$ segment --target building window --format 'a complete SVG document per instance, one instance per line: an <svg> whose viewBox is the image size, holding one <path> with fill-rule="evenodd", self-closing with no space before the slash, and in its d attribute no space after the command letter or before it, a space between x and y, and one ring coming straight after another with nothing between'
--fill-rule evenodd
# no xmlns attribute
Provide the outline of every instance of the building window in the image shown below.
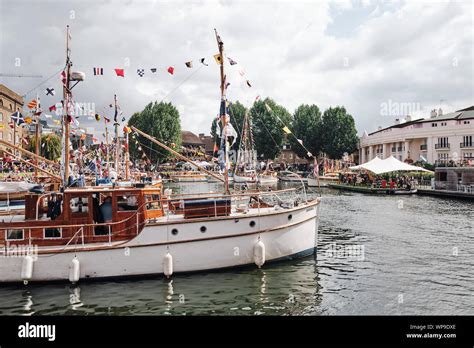
<svg viewBox="0 0 474 348"><path fill-rule="evenodd" d="M13 136L10 132L8 135L8 141L12 142L13 140Z"/></svg>
<svg viewBox="0 0 474 348"><path fill-rule="evenodd" d="M44 231L44 238L47 239L54 239L61 238L62 236L62 229L60 228L45 228Z"/></svg>
<svg viewBox="0 0 474 348"><path fill-rule="evenodd" d="M24 233L23 229L8 229L10 230L6 230L6 240L23 240L24 238Z"/></svg>
<svg viewBox="0 0 474 348"><path fill-rule="evenodd" d="M4 100L0 99L0 106L3 107L3 101Z"/></svg>
<svg viewBox="0 0 474 348"><path fill-rule="evenodd" d="M0 112L0 122L4 121L3 120L3 113Z"/></svg>
<svg viewBox="0 0 474 348"><path fill-rule="evenodd" d="M437 127L437 123L432 123L432 127Z"/></svg>
<svg viewBox="0 0 474 348"><path fill-rule="evenodd" d="M470 124L470 121L464 121L464 124Z"/></svg>
<svg viewBox="0 0 474 348"><path fill-rule="evenodd" d="M13 112L14 108L13 110L13 106L10 102L9 106L11 111L12 110Z"/></svg>

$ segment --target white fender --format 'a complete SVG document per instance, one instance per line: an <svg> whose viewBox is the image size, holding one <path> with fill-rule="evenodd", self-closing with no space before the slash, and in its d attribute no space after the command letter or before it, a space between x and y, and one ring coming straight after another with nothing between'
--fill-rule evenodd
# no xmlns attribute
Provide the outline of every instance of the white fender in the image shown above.
<svg viewBox="0 0 474 348"><path fill-rule="evenodd" d="M27 281L31 279L33 274L33 257L29 255L28 255L26 256L25 256L22 263L21 274L21 278L25 281Z"/></svg>
<svg viewBox="0 0 474 348"><path fill-rule="evenodd" d="M254 261L256 265L260 268L265 262L265 247L264 243L260 240L255 244L254 249Z"/></svg>
<svg viewBox="0 0 474 348"><path fill-rule="evenodd" d="M173 271L173 260L172 256L168 251L167 253L163 259L163 269L164 275L168 278L172 275Z"/></svg>
<svg viewBox="0 0 474 348"><path fill-rule="evenodd" d="M79 281L80 277L80 263L77 257L74 257L69 266L69 281L73 283L75 283Z"/></svg>

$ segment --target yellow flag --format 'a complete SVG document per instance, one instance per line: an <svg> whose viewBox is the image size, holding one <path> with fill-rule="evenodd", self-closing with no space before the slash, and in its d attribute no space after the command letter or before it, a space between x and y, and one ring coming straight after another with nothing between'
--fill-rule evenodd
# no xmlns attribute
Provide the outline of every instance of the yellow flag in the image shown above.
<svg viewBox="0 0 474 348"><path fill-rule="evenodd" d="M3 129L4 127L4 125L2 124L0 124L0 129Z"/></svg>
<svg viewBox="0 0 474 348"><path fill-rule="evenodd" d="M215 55L214 54L214 58L217 64L221 65L222 63L222 57L220 53Z"/></svg>
<svg viewBox="0 0 474 348"><path fill-rule="evenodd" d="M284 128L283 126L283 131L287 134L291 134L291 130L286 126Z"/></svg>
<svg viewBox="0 0 474 348"><path fill-rule="evenodd" d="M32 118L28 116L24 118L25 122L25 123L30 124L32 123Z"/></svg>

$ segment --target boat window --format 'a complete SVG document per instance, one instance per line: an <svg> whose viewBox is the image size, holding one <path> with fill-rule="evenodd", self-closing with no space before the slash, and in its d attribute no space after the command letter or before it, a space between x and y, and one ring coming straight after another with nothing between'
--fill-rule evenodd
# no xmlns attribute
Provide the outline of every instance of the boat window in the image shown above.
<svg viewBox="0 0 474 348"><path fill-rule="evenodd" d="M45 228L44 231L44 238L61 238L62 234L62 229L60 228Z"/></svg>
<svg viewBox="0 0 474 348"><path fill-rule="evenodd" d="M128 194L126 195L121 195L117 196L117 206L119 211L133 211L138 209L138 195L134 194Z"/></svg>
<svg viewBox="0 0 474 348"><path fill-rule="evenodd" d="M148 210L157 210L161 209L160 200L159 202L160 198L159 194L147 194L146 196L145 194L146 208Z"/></svg>
<svg viewBox="0 0 474 348"><path fill-rule="evenodd" d="M88 201L87 197L72 197L70 201L70 205L71 213L74 214L79 214L88 213Z"/></svg>
<svg viewBox="0 0 474 348"><path fill-rule="evenodd" d="M24 233L23 229L10 229L6 231L6 240L23 240L24 238Z"/></svg>

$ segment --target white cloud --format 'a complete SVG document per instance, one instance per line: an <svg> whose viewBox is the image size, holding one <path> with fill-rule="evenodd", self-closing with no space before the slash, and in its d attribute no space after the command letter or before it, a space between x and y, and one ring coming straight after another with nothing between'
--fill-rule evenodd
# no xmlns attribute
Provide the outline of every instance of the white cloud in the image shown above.
<svg viewBox="0 0 474 348"><path fill-rule="evenodd" d="M164 99L179 106L183 129L208 133L219 106L219 70L212 57L217 51L213 29L218 28L224 42L227 54L239 63L226 69L230 86L227 97L250 106L257 95L271 97L292 111L301 103L316 103L323 109L329 106L344 105L355 118L358 129L374 130L379 124L386 125L392 121L380 116L380 104L389 99L400 102L418 102L428 110L438 105L440 98L444 100L448 111L473 104L473 37L472 2L368 2L359 0L330 2L294 1L110 1L94 2L70 1L66 2L52 1L41 2L2 0L0 18L0 72L50 75L64 65L64 27L70 23L73 37L72 56L75 69L87 72L87 80L74 89L76 101L95 102L99 110L110 103L114 94L118 95L124 114L130 116L151 101ZM341 38L328 34L327 28L342 26L347 18L356 14L362 17L362 22L354 25L349 35ZM31 90L40 80L22 78L1 81L21 93ZM103 67L107 73L102 77L92 76L92 67ZM126 79L116 77L113 68L126 67ZM238 73L241 68L254 87L248 88ZM57 102L59 98L43 97L44 104ZM165 70L170 65L175 65L175 73L172 77ZM84 119L80 125L97 127L96 123ZM198 61L205 56L210 67L202 67ZM49 84L60 90L59 79L52 79ZM135 71L141 67L147 71L142 79ZM21 57L22 67L14 67L15 57ZM187 69L183 63L193 60L194 69ZM75 19L69 19L71 9L75 11ZM156 75L149 72L152 67L158 68ZM29 25L18 25L18 20ZM131 66L124 67L128 59Z"/></svg>

